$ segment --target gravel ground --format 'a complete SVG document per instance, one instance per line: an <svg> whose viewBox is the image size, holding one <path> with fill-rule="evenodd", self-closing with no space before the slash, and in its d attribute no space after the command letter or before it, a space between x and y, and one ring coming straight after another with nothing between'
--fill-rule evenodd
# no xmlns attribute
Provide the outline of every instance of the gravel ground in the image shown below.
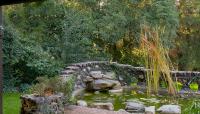
<svg viewBox="0 0 200 114"><path fill-rule="evenodd" d="M123 112L111 111L100 109L92 108L77 106L67 106L65 109L65 114L131 114L127 112Z"/></svg>

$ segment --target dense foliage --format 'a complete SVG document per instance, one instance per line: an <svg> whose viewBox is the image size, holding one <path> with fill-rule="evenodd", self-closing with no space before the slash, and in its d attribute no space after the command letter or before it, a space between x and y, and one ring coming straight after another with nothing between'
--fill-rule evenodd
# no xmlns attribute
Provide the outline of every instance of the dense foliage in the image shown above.
<svg viewBox="0 0 200 114"><path fill-rule="evenodd" d="M172 40L176 35L176 30L178 26L178 14L176 10L175 1L171 0L148 0L146 1L130 0L77 0L80 4L81 8L85 8L85 10L91 14L90 24L88 21L89 33L91 38L93 42L102 48L108 53L112 56L112 60L122 63L126 63L136 65L141 65L142 62L137 60L138 58L138 53L134 53L137 46L138 48L139 39L140 37L141 27L143 24L147 24L153 27L159 26L165 28L165 33L162 38L166 45L171 45Z"/></svg>
<svg viewBox="0 0 200 114"><path fill-rule="evenodd" d="M178 32L178 36L176 39L176 47L177 57L176 59L180 69L189 70L200 70L200 63L199 59L200 55L199 51L200 49L200 24L200 1L198 0L189 0L191 1L185 0L181 0L180 2L179 9L180 15L179 13L180 26Z"/></svg>
<svg viewBox="0 0 200 114"><path fill-rule="evenodd" d="M22 86L26 87L26 85L32 83L33 79L37 77L37 76L44 75L52 76L56 74L60 69L60 65L61 67L63 65L57 61L49 54L42 49L42 47L33 41L29 40L22 39L20 34L15 30L8 25L8 26L5 27L4 32L4 40L3 44L4 58L4 65L3 63L4 71L4 89L7 90L11 91L16 89L15 86ZM19 88L22 89L24 88Z"/></svg>
<svg viewBox="0 0 200 114"><path fill-rule="evenodd" d="M14 87L18 87L22 90L26 89L29 85L35 82L36 77L41 76L55 76L66 65L72 63L93 60L107 60L116 61L120 63L131 64L137 66L144 66L144 52L139 47L140 41L141 29L145 24L153 28L155 27L162 28L164 31L161 37L162 42L166 48L170 50L170 56L174 64L181 69L188 70L200 70L200 64L198 60L199 56L198 50L199 46L199 11L200 9L198 0L181 0L179 5L174 3L177 0L146 0L142 1L138 0L46 0L39 2L8 6L4 8L5 27L4 32L3 48L4 54L4 89L10 91Z"/></svg>
<svg viewBox="0 0 200 114"><path fill-rule="evenodd" d="M57 74L66 64L90 60L100 60L104 57L106 58L103 52L100 57L99 54L95 49L91 48L92 42L85 38L81 34L84 30L81 20L87 17L79 12L66 6L66 7L57 1L51 0L47 1L43 2L19 5L8 7L5 8L5 16L4 43L3 47L4 55L4 90L12 91L18 89L25 89L31 84L35 82L36 77L41 76L53 76ZM19 87L21 88L14 88Z"/></svg>

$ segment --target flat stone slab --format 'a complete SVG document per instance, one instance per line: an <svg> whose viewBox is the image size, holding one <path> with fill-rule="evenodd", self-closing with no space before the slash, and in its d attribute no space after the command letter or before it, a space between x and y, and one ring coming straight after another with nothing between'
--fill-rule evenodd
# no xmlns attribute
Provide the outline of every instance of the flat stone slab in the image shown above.
<svg viewBox="0 0 200 114"><path fill-rule="evenodd" d="M164 105L160 107L157 111L162 114L181 114L181 107L177 105Z"/></svg>
<svg viewBox="0 0 200 114"><path fill-rule="evenodd" d="M131 112L140 113L145 111L145 105L139 102L134 101L130 102L130 101L126 103L126 105L125 110L129 112Z"/></svg>
<svg viewBox="0 0 200 114"><path fill-rule="evenodd" d="M131 113L119 111L111 111L102 109L92 108L78 106L70 105L72 106L67 106L65 109L65 113L63 114L137 114L135 113Z"/></svg>

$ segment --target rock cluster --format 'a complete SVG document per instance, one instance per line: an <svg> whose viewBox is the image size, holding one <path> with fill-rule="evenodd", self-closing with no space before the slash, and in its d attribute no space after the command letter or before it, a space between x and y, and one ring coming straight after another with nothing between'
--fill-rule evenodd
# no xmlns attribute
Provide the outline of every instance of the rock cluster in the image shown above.
<svg viewBox="0 0 200 114"><path fill-rule="evenodd" d="M155 106L148 106L148 107L143 104L144 103L137 100L129 100L131 101L127 101L126 104L125 110L123 109L118 110L118 112L126 112L132 114L155 114L156 112ZM160 114L181 114L181 109L179 105L165 105L161 106L161 107L157 109L157 112ZM96 102L91 104L90 103L89 107L94 108L109 110L114 110L114 107L112 103L110 102ZM82 106L86 107L88 106L86 101L80 100L78 100L77 103L78 106Z"/></svg>
<svg viewBox="0 0 200 114"><path fill-rule="evenodd" d="M135 77L135 78L140 80L140 81L144 80L145 76L144 75L147 70L150 70L143 67L136 67L129 65L123 64L119 64L115 62L101 61L92 61L90 62L86 62L73 64L67 67L62 71L60 76L65 80L66 80L69 75L73 75L75 76L77 80L76 81L75 89L85 88L85 82L89 81L89 82L93 80L93 78L97 79L102 78L107 78L109 81L110 75L109 77L110 73L106 74L105 73L106 72L110 71L112 76L112 72L119 72L116 75L115 79L119 81L121 84L122 85L126 85L130 80L126 80L129 79L131 77ZM200 76L200 72L182 71L171 71L172 76L181 77L180 79L185 79L189 80L195 77L199 77ZM100 74L105 74L103 75L98 75ZM129 73L128 74L128 75L125 74ZM103 71L104 73L102 73ZM113 77L112 78L113 80Z"/></svg>
<svg viewBox="0 0 200 114"><path fill-rule="evenodd" d="M86 89L89 90L96 90L94 91L98 90L96 91L102 90L117 89L121 89L121 85L119 81L115 80L115 74L113 73L109 73L110 75L103 74L101 71L91 71L89 74L89 76L86 76L85 79L82 80L84 81L86 85Z"/></svg>
<svg viewBox="0 0 200 114"><path fill-rule="evenodd" d="M120 89L121 85L125 84L127 82L124 82L124 78L128 78L124 75L121 75L121 74L125 74L124 73L120 71L115 69L115 66L120 68L125 72L129 72L129 74L138 74L138 72L141 76L143 73L142 71L141 73L141 68L137 67L134 67L130 65L126 65L120 64L113 62L111 63L107 61L93 61L91 62L86 62L73 64L65 68L61 73L61 79L62 77L64 81L67 80L68 77L72 75L77 78L76 79L75 90L79 89L84 88L91 90L96 90L109 89L107 88L112 89L117 90L115 89ZM117 72L116 74L116 71L121 73L120 75ZM132 76L134 75L129 75Z"/></svg>
<svg viewBox="0 0 200 114"><path fill-rule="evenodd" d="M21 114L45 114L49 113L54 114L63 114L64 112L63 97L65 97L62 94L58 95L44 96L40 96L35 94L31 94L29 95L25 95L21 96L21 101L22 105L21 110Z"/></svg>

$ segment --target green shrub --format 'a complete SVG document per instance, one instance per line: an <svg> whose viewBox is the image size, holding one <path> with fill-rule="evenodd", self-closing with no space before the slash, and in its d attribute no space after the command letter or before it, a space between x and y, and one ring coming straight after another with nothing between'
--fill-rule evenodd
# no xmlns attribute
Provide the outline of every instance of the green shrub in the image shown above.
<svg viewBox="0 0 200 114"><path fill-rule="evenodd" d="M183 85L181 82L175 82L176 90L179 91L182 89Z"/></svg>
<svg viewBox="0 0 200 114"><path fill-rule="evenodd" d="M3 85L4 91L9 91L9 92L21 90L23 91L28 87L24 84L27 83L33 83L34 80L39 76L43 76L47 75L50 76L54 76L58 74L58 73L62 68L63 67L60 61L55 59L52 55L43 49L36 41L32 40L30 40L30 38L25 39L27 38L22 37L22 34L20 33L14 28L6 21L5 23L3 44L3 68L4 66L3 75L4 82ZM26 87L24 88L25 85Z"/></svg>
<svg viewBox="0 0 200 114"><path fill-rule="evenodd" d="M198 87L199 88L197 83L191 83L189 86L191 90L196 91L198 91Z"/></svg>

